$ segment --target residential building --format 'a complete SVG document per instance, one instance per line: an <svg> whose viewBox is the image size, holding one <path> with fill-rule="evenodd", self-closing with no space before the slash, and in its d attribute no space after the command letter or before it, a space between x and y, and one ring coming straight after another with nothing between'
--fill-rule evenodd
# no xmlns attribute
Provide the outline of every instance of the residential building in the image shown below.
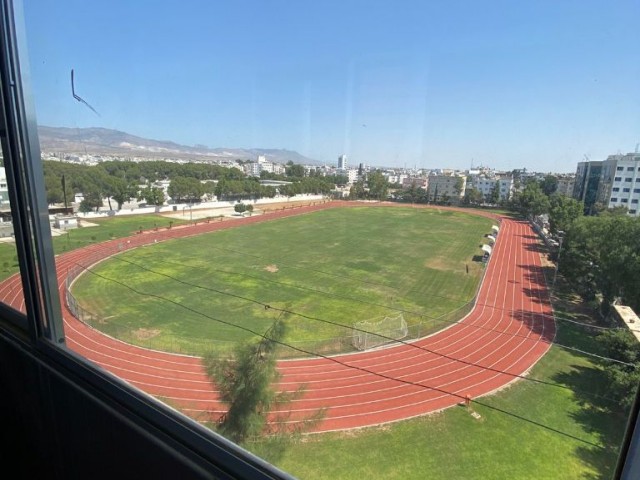
<svg viewBox="0 0 640 480"><path fill-rule="evenodd" d="M573 191L575 183L575 175L562 175L558 177L558 182L556 192L558 194L571 197L573 195Z"/></svg>
<svg viewBox="0 0 640 480"><path fill-rule="evenodd" d="M640 216L640 153L610 155L605 161L590 161L578 163L573 192L573 197L585 203L585 213L593 213L596 203L605 208L624 207L628 209L628 213L633 216Z"/></svg>
<svg viewBox="0 0 640 480"><path fill-rule="evenodd" d="M497 176L489 176L482 174L478 175L469 175L466 189L474 188L475 189L482 193L485 199L489 199L497 185L500 200L509 200L512 198L514 190L514 181L513 176L509 175Z"/></svg>
<svg viewBox="0 0 640 480"><path fill-rule="evenodd" d="M454 175L446 175L430 175L428 182L428 196L430 201L440 201L447 199L454 203L458 203L464 195L466 187L466 176Z"/></svg>

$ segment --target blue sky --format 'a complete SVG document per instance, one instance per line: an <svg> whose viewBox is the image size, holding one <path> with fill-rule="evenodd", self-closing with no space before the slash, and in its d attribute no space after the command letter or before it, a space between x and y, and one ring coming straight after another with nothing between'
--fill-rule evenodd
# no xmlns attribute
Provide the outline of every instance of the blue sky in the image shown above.
<svg viewBox="0 0 640 480"><path fill-rule="evenodd" d="M50 126L113 128L149 138L215 147L280 148L295 150L311 158L335 164L340 154L347 154L349 163L387 166L468 168L472 162L502 169L523 168L540 171L571 172L582 158L603 159L609 154L633 151L640 140L640 1L375 1L273 1L107 1L27 0L24 9L30 65L38 122ZM75 69L76 92L100 112L100 117L71 97L70 70Z"/></svg>

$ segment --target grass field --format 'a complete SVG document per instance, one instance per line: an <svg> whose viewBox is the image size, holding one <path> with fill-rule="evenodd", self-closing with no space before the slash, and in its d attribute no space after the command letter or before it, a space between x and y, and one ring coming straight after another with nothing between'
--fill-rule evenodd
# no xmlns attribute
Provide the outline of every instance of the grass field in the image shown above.
<svg viewBox="0 0 640 480"><path fill-rule="evenodd" d="M248 332L216 321L221 320L263 333L278 313L250 300L350 326L356 321L377 319L403 311L408 324L431 329L442 328L444 324L428 320L447 313L468 302L475 293L483 268L473 257L481 253L479 247L491 225L491 220L465 214L424 209L359 207L344 209L334 209L162 243L122 254L95 267L76 282L72 291L83 306L93 314L94 324L105 332L131 342L180 352L199 353L212 349L224 350L252 335ZM288 320L288 342L316 351L336 342L346 344L351 331L342 327L291 315ZM125 279L126 286L113 281Z"/></svg>
<svg viewBox="0 0 640 480"><path fill-rule="evenodd" d="M95 225L69 230L66 234L52 237L55 255L114 238L130 236L140 229L150 229L156 227L168 227L170 221L176 226L187 222L177 219L170 219L160 215L148 214L142 215L117 216L112 218L91 219L87 222ZM15 243L10 242L0 243L0 265L2 269L0 273L0 281L18 272L18 263Z"/></svg>
<svg viewBox="0 0 640 480"><path fill-rule="evenodd" d="M536 422L532 423L474 403L472 409L481 415L481 419L475 420L464 407L455 407L436 414L379 427L347 432L312 435L293 442L277 443L263 441L246 445L249 449L299 478L311 480L380 478L401 480L508 479L554 480L587 479L609 480L613 475L625 426L629 413L605 398L607 394L602 366L587 356L554 345L533 369L529 377L560 384L566 389L521 380L499 393L480 399L484 404ZM599 352L593 333L583 327L560 321L555 342L593 352ZM566 310L567 302L557 301L556 314L563 318L589 323L585 315Z"/></svg>
<svg viewBox="0 0 640 480"><path fill-rule="evenodd" d="M521 381L508 389L481 401L493 406L552 427L589 442L584 443L482 406L473 405L473 410L482 415L480 420L473 419L464 407L457 407L432 415L376 428L348 432L313 435L287 446L283 453L275 455L268 444L248 444L249 448L300 479L348 479L379 478L404 480L449 479L610 479L614 469L625 420L624 414L613 416L605 414L598 405L571 391ZM538 378L566 379L569 387L593 392L594 382L601 380L601 370L586 359L554 347L531 372Z"/></svg>

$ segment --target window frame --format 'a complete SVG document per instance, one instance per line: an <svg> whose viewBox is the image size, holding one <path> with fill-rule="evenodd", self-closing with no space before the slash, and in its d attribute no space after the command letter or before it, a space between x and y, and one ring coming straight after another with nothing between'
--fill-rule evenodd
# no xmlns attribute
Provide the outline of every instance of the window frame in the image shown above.
<svg viewBox="0 0 640 480"><path fill-rule="evenodd" d="M66 347L46 197L34 105L30 94L29 73L26 63L26 35L21 0L0 0L0 133L16 240L17 253L26 309L26 314L0 302L0 333L20 342L42 360L50 370L83 387L87 393L107 404L108 408L159 440L183 457L191 465L221 478L262 479L295 479L292 476L147 394L132 387L116 376L95 366L85 358Z"/></svg>
<svg viewBox="0 0 640 480"><path fill-rule="evenodd" d="M28 68L20 60L27 57L21 0L0 0L0 99L2 142L15 230L19 264L27 313L23 314L4 304L0 304L0 330L7 323L20 333L20 339L29 345L38 356L46 361L48 368L74 379L93 393L108 401L118 413L149 432L199 466L226 478L276 479L289 479L293 477L185 416L178 413L152 397L131 387L116 376L98 368L65 346L61 310L45 193L35 113L30 93ZM616 478L633 478L640 470L640 428L638 412L640 402L636 397L629 421L616 470Z"/></svg>

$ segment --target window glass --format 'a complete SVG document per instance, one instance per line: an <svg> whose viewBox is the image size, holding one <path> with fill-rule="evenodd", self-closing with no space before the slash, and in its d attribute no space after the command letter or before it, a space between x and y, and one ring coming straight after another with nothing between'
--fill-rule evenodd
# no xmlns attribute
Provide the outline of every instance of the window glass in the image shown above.
<svg viewBox="0 0 640 480"><path fill-rule="evenodd" d="M637 133L637 117L622 107L640 102L637 85L617 72L618 65L638 65L638 6L460 4L421 2L181 2L24 2L39 143L68 347L183 414L301 478L379 477L384 478L490 478L503 475L530 478L606 475L615 468L631 406L629 391L610 393L612 364L633 368L632 360L619 360L595 334L622 329L605 322L598 301L615 290L591 277L604 265L581 264L580 281L573 281L571 266L588 255L571 223L587 228L582 205L554 195L563 176L576 170L586 147L595 162L578 196L593 217L619 200L606 197L613 163L605 163L613 140L593 126L592 118L608 118L608 128L627 140ZM7 259L7 282L16 266ZM618 26L603 33L601 24Z"/></svg>
<svg viewBox="0 0 640 480"><path fill-rule="evenodd" d="M3 152L2 166L0 166L0 302L13 309L25 313L26 309L23 292L19 258L17 249L15 233L14 216L11 203L9 183L7 179L7 171L4 165L4 158L7 157Z"/></svg>

